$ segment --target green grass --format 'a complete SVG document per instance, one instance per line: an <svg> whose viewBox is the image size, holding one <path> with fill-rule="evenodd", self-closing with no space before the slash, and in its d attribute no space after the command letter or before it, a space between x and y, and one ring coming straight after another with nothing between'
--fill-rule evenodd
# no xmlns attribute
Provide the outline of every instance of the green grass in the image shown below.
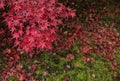
<svg viewBox="0 0 120 81"><path fill-rule="evenodd" d="M111 63L104 58L99 56L98 54L94 54L94 52L92 55L95 60L95 61L85 64L84 65L81 55L82 54L74 53L75 57L76 58L72 61L67 60L65 57L67 55L68 52L66 51L59 53L55 55L50 53L44 52L46 53L41 54L36 57L29 59L30 60L30 64L27 64L26 61L29 60L24 57L19 63L23 65L25 70L27 71L27 67L32 65L32 64L36 62L37 63L38 63L37 69L36 70L33 75L34 75L35 78L39 81L61 81L65 78L69 79L67 80L70 81L119 81L119 79L117 78L113 78L113 73L116 72L119 74L120 74L119 67L120 69L120 54L117 54L117 57L118 67L115 71L111 71L110 72L109 67ZM9 78L9 81L17 81L16 76L15 78L14 76ZM45 76L42 75L44 74L42 73L47 72L47 75ZM65 55L65 56L61 56L62 54ZM69 68L67 67L68 65L69 67ZM73 51L75 50L74 48ZM103 65L104 63L104 67ZM119 77L120 77L119 75L118 78Z"/></svg>

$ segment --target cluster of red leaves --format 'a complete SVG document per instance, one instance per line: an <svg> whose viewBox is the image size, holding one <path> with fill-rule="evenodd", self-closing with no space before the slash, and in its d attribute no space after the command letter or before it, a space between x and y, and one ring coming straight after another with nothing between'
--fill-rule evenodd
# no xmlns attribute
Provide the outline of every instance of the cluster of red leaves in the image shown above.
<svg viewBox="0 0 120 81"><path fill-rule="evenodd" d="M9 81L7 80L11 77L15 77L19 80L17 81L25 81L23 80L28 81L38 81L34 79L33 74L36 69L37 65L36 63L35 63L30 66L26 68L29 70L24 69L23 65L19 63L20 61L23 57L23 55L17 52L15 48L11 49L13 48L7 48L7 46L6 45L3 47L5 48L1 53L0 51L1 55L3 55L4 56L2 62L5 63L5 66L2 67L5 67L0 69L2 70L0 74L0 79L1 77L3 81ZM29 64L29 59L28 61L27 59L28 63L27 61L26 64ZM5 43L4 43L5 44L7 44Z"/></svg>
<svg viewBox="0 0 120 81"><path fill-rule="evenodd" d="M112 70L116 70L115 69L117 65L116 60L115 62L116 55L118 51L118 50L120 47L120 36L115 27L116 25L117 24L113 21L109 21L111 22L109 23L104 24L105 21L103 21L102 16L105 17L103 16L108 16L109 18L109 13L110 15L109 11L108 11L104 8L99 11L99 13L95 13L94 6L91 6L87 13L85 14L89 14L86 18L87 25L85 30L84 33L84 37L87 37L85 41L85 38L83 41L86 43L82 46L81 46L80 50L85 56L89 56L91 53L95 53L99 54L103 57L107 58L110 62L111 60L111 65L110 69ZM84 43L82 42L81 42L80 45ZM87 57L86 59L83 60L87 61Z"/></svg>
<svg viewBox="0 0 120 81"><path fill-rule="evenodd" d="M10 48L14 45L13 39L12 41L11 35L7 28L5 28L1 25L3 25L3 23L1 23L0 32L0 49L1 47L0 52L0 63L4 63L6 65L1 67L3 68L0 68L1 72L0 73L0 78L3 78L3 81L7 81L7 80L11 75L12 77L13 72L14 74L13 67L14 66L16 66L16 64L20 59L20 58L17 52L16 53L16 49L14 49Z"/></svg>
<svg viewBox="0 0 120 81"><path fill-rule="evenodd" d="M20 50L24 50L29 53L32 54L35 49L38 50L45 50L43 49L50 50L52 47L52 42L56 39L57 35L56 33L58 30L58 25L63 23L61 18L65 18L69 16L75 16L74 10L73 12L72 9L68 8L67 8L62 4L60 3L56 0L29 0L17 0L19 1L13 0L7 0L9 1L5 4L11 9L9 11L3 14L4 19L5 17L5 22L6 22L11 32L14 39L15 39L15 43L14 45L18 47Z"/></svg>
<svg viewBox="0 0 120 81"><path fill-rule="evenodd" d="M0 9L3 9L5 5L4 6L4 1L2 0L0 0Z"/></svg>
<svg viewBox="0 0 120 81"><path fill-rule="evenodd" d="M26 69L29 69L27 70L23 68L23 65L19 64L17 64L17 61L9 61L6 65L4 69L3 70L3 71L1 75L1 79L2 77L3 81L8 81L9 78L14 76L15 77L19 80L17 81L36 81L38 80L34 79L33 74L36 69L37 65L38 64L32 64L34 65L30 66Z"/></svg>
<svg viewBox="0 0 120 81"><path fill-rule="evenodd" d="M71 61L72 60L76 59L75 58L74 54L68 54L67 57L67 59Z"/></svg>
<svg viewBox="0 0 120 81"><path fill-rule="evenodd" d="M29 53L31 57L33 56L34 52L34 50L38 51L51 50L52 48L52 44L56 39L58 35L57 36L58 29L58 25L62 24L62 18L68 18L69 16L74 17L75 15L74 11L70 8L69 7L65 7L62 3L60 3L56 0L0 0L0 10L1 8L0 14L1 20L0 25L2 24L4 26L0 26L1 27L0 30L0 47L3 48L1 52L0 50L1 55L3 55L6 62L6 64L4 68L2 68L2 73L0 73L0 75L3 80L3 81L7 81L8 80L10 76L14 76L18 78L19 81L37 81L33 78L33 74L37 66L37 64L33 64L33 66L29 67L28 66L29 73L26 72L26 71L21 64L18 64L22 57L22 53L18 53L18 51L22 52L23 50Z"/></svg>

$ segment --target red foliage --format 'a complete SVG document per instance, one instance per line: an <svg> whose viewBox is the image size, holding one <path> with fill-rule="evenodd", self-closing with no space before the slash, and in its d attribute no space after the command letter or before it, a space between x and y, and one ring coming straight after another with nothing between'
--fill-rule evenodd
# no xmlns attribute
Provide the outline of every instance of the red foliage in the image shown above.
<svg viewBox="0 0 120 81"><path fill-rule="evenodd" d="M71 61L72 60L76 59L75 58L74 54L68 54L67 57L67 59Z"/></svg>
<svg viewBox="0 0 120 81"><path fill-rule="evenodd" d="M89 6L86 12L82 13L75 21L74 19L70 22L66 22L64 23L62 28L61 31L58 32L61 33L60 37L58 38L59 44L57 44L56 47L57 48L56 51L60 51L60 49L65 49L67 50L72 49L72 46L76 41L79 48L78 52L81 54L82 54L84 62L89 62L95 60L90 56L92 56L91 54L95 53L100 55L100 56L105 58L110 61L111 61L112 67L110 68L115 69L117 64L116 63L115 61L117 52L120 47L120 36L116 29L116 23L113 21L112 21L109 23L104 24L105 21L103 20L102 16L108 16L109 18L109 12L106 11L103 6L103 9L99 10L99 13L96 13L95 9L95 5L94 4L90 6ZM85 16L85 20L84 23L81 23L80 21L83 16ZM105 6L107 6L106 4ZM59 45L59 48L58 46Z"/></svg>
<svg viewBox="0 0 120 81"><path fill-rule="evenodd" d="M48 50L52 49L52 45L53 41L55 41L57 36L56 32L58 31L58 25L61 24L62 24L62 22L61 18L65 18L69 16L75 16L75 14L70 8L66 8L63 4L60 3L56 0L32 0L28 1L24 0L17 0L19 1L13 0L9 0L7 4L8 4L10 8L9 12L4 13L3 16L4 17L7 24L11 32L13 37L15 40L15 47L16 45L19 49L24 50L27 52L32 53L34 49L39 50L44 50L44 49Z"/></svg>
<svg viewBox="0 0 120 81"><path fill-rule="evenodd" d="M74 11L70 8L65 6L61 3L58 2L58 0L0 0L0 10L1 8L0 15L0 26L0 38L1 44L0 42L0 47L6 49L3 49L2 54L3 55L6 62L5 68L2 69L2 73L0 75L3 80L3 81L7 81L10 76L14 76L17 77L19 81L36 81L33 76L33 74L37 66L37 64L33 64L32 66L28 67L29 71L29 73L26 73L21 64L17 64L21 59L23 54L19 53L18 54L18 50L20 52L25 51L29 53L30 57L32 57L35 52L34 51L34 50L38 51L51 50L52 48L52 44L56 39L58 35L57 36L58 29L58 25L62 24L62 18L68 18L69 16L74 17L75 15Z"/></svg>
<svg viewBox="0 0 120 81"><path fill-rule="evenodd" d="M5 7L4 2L3 0L0 0L0 9L4 9L4 5Z"/></svg>
<svg viewBox="0 0 120 81"><path fill-rule="evenodd" d="M32 66L28 67L29 73L26 73L23 67L23 65L19 64L17 64L18 62L22 57L22 56L18 51L22 52L25 51L29 53L30 57L32 57L35 52L38 52L48 50L46 51L51 50L57 52L59 52L61 49L68 50L72 49L72 45L77 42L78 44L79 50L78 48L78 53L82 54L82 56L84 63L90 62L96 59L91 57L92 52L93 53L100 54L101 56L107 58L110 62L111 60L111 65L110 70L114 70L117 66L117 64L115 60L118 49L120 46L120 38L115 28L115 22L111 22L110 24L105 24L102 20L102 15L111 15L106 12L105 9L101 9L97 14L94 9L95 7L94 5L89 6L88 11L83 14L83 13L77 18L71 19L72 22L70 22L62 21L63 18L68 18L69 16L74 17L75 15L74 11L70 8L65 6L61 3L58 2L58 0L0 0L0 9L3 10L1 15L0 16L0 48L4 48L1 54L5 57L4 58L7 62L4 69L3 70L2 74L0 75L3 79L5 81L11 76L16 76L19 80L20 81L26 80L27 81L36 81L32 76L37 66L37 64L33 64ZM66 58L70 60L70 61L75 59L75 58L74 54L68 54ZM86 24L84 25L80 22L80 18L84 15L87 15L84 22ZM46 71L43 75L43 77L47 75ZM114 74L114 77L117 77L117 74ZM64 78L64 81L67 81L67 78ZM3 24L8 25L6 26L2 26ZM117 11L116 10L115 14L119 12ZM62 24L62 27L58 25ZM70 68L70 66L67 67Z"/></svg>

